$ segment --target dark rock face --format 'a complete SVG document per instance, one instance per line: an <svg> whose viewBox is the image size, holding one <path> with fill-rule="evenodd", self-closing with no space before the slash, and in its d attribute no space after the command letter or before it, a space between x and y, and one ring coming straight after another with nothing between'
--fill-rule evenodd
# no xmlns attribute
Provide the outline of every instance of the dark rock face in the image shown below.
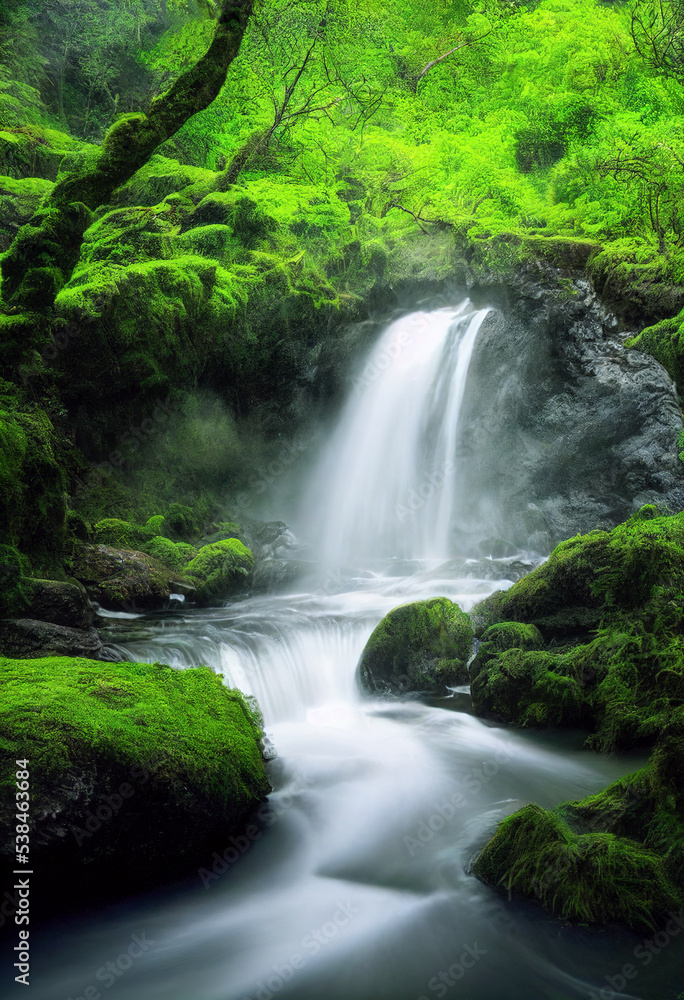
<svg viewBox="0 0 684 1000"><path fill-rule="evenodd" d="M442 694L448 686L468 682L467 662L473 644L473 630L468 617L460 608L444 596L397 607L382 619L369 638L359 661L358 675L364 688L371 693L388 694L402 694L413 692Z"/></svg>
<svg viewBox="0 0 684 1000"><path fill-rule="evenodd" d="M31 602L26 617L76 629L87 627L92 623L93 615L85 590L72 583L48 580L31 580L32 591Z"/></svg>
<svg viewBox="0 0 684 1000"><path fill-rule="evenodd" d="M103 649L103 643L96 628L71 628L47 622L28 619L9 619L0 622L0 649L3 655L21 659L51 656L77 656L95 659L99 659Z"/></svg>
<svg viewBox="0 0 684 1000"><path fill-rule="evenodd" d="M460 551L501 557L522 548L546 554L561 539L597 528L611 528L646 503L658 503L674 511L684 508L684 490L676 446L683 422L674 387L667 373L653 358L622 346L628 334L618 332L617 320L603 308L587 282L576 279L569 290L554 290L541 283L525 285L501 312L492 312L484 323L475 346L462 411L458 461L464 516L459 529ZM487 289L479 294L486 301Z"/></svg>

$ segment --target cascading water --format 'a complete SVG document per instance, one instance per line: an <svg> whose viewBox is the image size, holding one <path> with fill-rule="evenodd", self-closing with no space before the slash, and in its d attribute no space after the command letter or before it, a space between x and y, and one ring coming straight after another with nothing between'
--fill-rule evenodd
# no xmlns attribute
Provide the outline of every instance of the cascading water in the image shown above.
<svg viewBox="0 0 684 1000"><path fill-rule="evenodd" d="M450 533L458 517L459 481L457 454L460 411L476 336L489 310L474 310L466 299L460 306L427 313L416 312L391 324L379 340L355 382L355 388L315 475L308 503L309 520L316 524L315 546L328 565L366 565L376 558L444 559L453 554Z"/></svg>
<svg viewBox="0 0 684 1000"><path fill-rule="evenodd" d="M269 765L273 791L256 836L240 854L227 842L231 862L209 857L188 884L32 935L37 973L31 980L33 1000L63 1000L105 995L124 1000L423 1000L584 1000L606 987L606 978L634 959L635 938L610 931L596 935L557 926L532 905L511 903L467 874L468 860L504 815L528 800L548 806L598 790L636 763L580 752L581 739L498 729L468 714L465 694L433 705L366 700L353 681L358 656L378 619L399 603L441 594L466 608L506 582L468 576L463 560L426 568L424 556L448 557L451 524L458 519L458 419L473 345L485 313L459 308L415 314L389 328L368 359L360 392L351 399L317 475L327 526L318 535L329 561L355 561L359 573L324 573L309 591L250 599L217 609L132 620L112 619L121 651L134 660L162 660L180 668L207 663L233 685L257 696L280 757ZM677 980L679 964L674 946L651 967L639 969L638 993L610 993L611 997L661 1000ZM421 484L451 461L455 474L422 498ZM411 491L426 502L402 522L395 511ZM122 965L133 934L151 943L143 955ZM103 979L108 963L116 965L117 978ZM397 555L417 557L418 565L392 559ZM364 572L370 560L384 556L386 561Z"/></svg>

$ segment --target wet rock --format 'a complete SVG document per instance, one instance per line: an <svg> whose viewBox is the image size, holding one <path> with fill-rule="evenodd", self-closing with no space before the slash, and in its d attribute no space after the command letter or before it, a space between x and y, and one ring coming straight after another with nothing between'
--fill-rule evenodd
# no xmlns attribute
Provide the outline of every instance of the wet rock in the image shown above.
<svg viewBox="0 0 684 1000"><path fill-rule="evenodd" d="M76 629L43 621L27 619L8 619L0 622L0 649L3 655L15 658L24 659L52 656L76 656L100 660L103 649L103 644L99 634L95 628Z"/></svg>
<svg viewBox="0 0 684 1000"><path fill-rule="evenodd" d="M254 572L252 588L255 593L274 593L285 589L301 575L302 565L298 561L283 559L265 559L258 563Z"/></svg>
<svg viewBox="0 0 684 1000"><path fill-rule="evenodd" d="M93 546L81 543L76 550L72 570L74 576L83 583L91 596L105 607L116 610L139 611L160 607L168 600L172 592L179 592L177 576L152 557L132 550L112 548L104 545Z"/></svg>
<svg viewBox="0 0 684 1000"><path fill-rule="evenodd" d="M31 600L25 617L77 629L83 628L92 624L93 614L84 588L75 583L35 579L30 581L31 593Z"/></svg>

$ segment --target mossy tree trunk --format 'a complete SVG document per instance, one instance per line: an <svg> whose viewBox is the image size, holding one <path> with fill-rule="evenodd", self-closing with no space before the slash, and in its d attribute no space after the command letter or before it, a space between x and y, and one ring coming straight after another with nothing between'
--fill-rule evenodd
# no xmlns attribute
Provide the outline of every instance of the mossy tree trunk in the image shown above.
<svg viewBox="0 0 684 1000"><path fill-rule="evenodd" d="M93 210L110 201L114 191L132 177L147 161L156 149L175 134L192 116L208 107L218 95L225 81L228 69L238 53L253 7L254 0L224 0L217 8L216 25L213 39L205 55L173 84L169 90L154 100L147 114L125 115L110 128L96 157L81 168L61 178L30 221L21 229L2 262L2 292L5 314L0 319L3 361L18 360L27 348L34 347L49 326L49 319L56 295L69 278L78 260L84 233L90 224Z"/></svg>

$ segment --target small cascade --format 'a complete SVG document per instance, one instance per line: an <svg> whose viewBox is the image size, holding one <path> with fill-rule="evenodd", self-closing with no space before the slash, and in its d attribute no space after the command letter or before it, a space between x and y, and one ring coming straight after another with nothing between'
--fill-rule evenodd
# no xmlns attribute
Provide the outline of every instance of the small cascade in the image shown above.
<svg viewBox="0 0 684 1000"><path fill-rule="evenodd" d="M475 310L467 299L457 307L409 314L390 325L376 344L355 384L337 428L314 475L306 503L309 523L315 526L314 544L328 565L367 565L374 559L445 559L452 555L451 534L459 516L460 488L458 461L459 417L476 337L489 309Z"/></svg>

